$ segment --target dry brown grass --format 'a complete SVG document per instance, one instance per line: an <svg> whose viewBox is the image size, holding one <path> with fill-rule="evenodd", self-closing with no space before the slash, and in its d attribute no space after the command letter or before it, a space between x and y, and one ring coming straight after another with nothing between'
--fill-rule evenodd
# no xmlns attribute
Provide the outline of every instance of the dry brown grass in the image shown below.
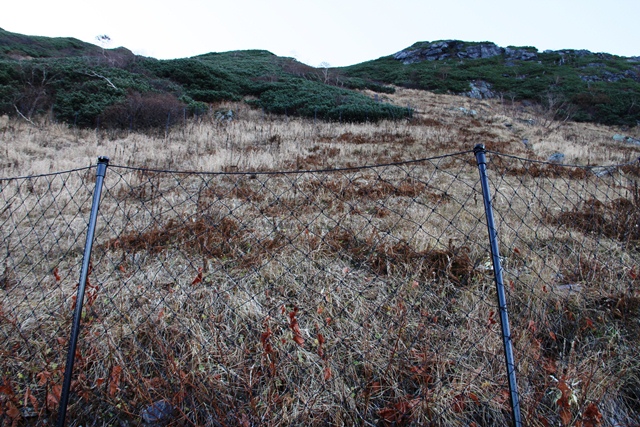
<svg viewBox="0 0 640 427"><path fill-rule="evenodd" d="M171 425L374 425L495 426L508 424L509 416L502 348L477 171L472 153L434 159L484 143L490 149L539 160L558 150L582 167L561 167L489 154L489 170L496 209L525 425L610 426L628 424L638 417L640 258L638 254L637 166L626 166L598 179L589 167L634 159L640 151L614 142L610 136L623 130L570 123L550 127L533 124L534 114L523 107L401 89L389 100L418 109L413 121L372 124L334 124L270 117L236 103L223 106L237 111L236 120L227 124L205 119L171 131L165 138L74 129L52 124L36 128L12 119L0 121L5 153L0 176L27 175L94 164L97 155L109 155L113 165L221 172L217 175L157 172L112 166L108 168L77 359L70 416L82 424L139 425L150 404L163 401L171 406ZM55 419L82 245L94 180L94 169L54 177L2 181L0 215L5 256L0 272L0 421L38 424ZM432 160L389 166L328 172L270 173L281 169L294 171L369 165L423 158ZM477 111L473 117L458 108Z"/></svg>
<svg viewBox="0 0 640 427"><path fill-rule="evenodd" d="M399 89L387 99L399 105L409 105L416 110L415 118L407 122L383 122L376 124L340 124L267 116L240 103L220 104L219 108L234 110L236 119L231 122L218 122L214 119L204 118L173 129L164 137L149 137L141 134L100 130L75 129L61 124L43 124L38 128L17 119L4 119L0 124L0 139L3 144L3 158L0 164L0 176L34 175L94 164L98 156L107 155L114 163L165 169L209 171L311 169L381 163L421 158L470 149L482 142L490 150L544 160L557 150L566 153L565 162L584 165L597 165L628 162L638 157L640 149L616 142L612 138L616 132L640 138L640 131L615 129L591 124L564 123L552 126L543 126L534 109L495 100L473 100L456 96L436 95L414 90ZM528 140L528 149L523 143L524 138ZM465 112L476 111L473 117Z"/></svg>

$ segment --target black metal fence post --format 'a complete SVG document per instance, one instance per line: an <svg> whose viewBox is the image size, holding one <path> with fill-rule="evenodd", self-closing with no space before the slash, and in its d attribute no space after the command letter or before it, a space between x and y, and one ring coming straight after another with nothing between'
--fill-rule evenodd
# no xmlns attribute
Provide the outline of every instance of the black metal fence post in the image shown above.
<svg viewBox="0 0 640 427"><path fill-rule="evenodd" d="M72 377L72 373L80 326L85 291L90 265L90 260L97 218L104 178L109 161L109 157L99 157L97 166L96 179L89 222L86 239L79 283L76 299L75 308L64 376L63 384L59 406L58 418L57 423L58 427L63 427L65 423L66 414Z"/></svg>
<svg viewBox="0 0 640 427"><path fill-rule="evenodd" d="M498 299L503 341L510 394L514 427L522 427L522 423L516 379L515 364L507 308L497 236L491 202L491 198L486 167L486 151L484 145L480 144L474 147L474 153L476 157L480 175L484 204L489 236L494 274Z"/></svg>

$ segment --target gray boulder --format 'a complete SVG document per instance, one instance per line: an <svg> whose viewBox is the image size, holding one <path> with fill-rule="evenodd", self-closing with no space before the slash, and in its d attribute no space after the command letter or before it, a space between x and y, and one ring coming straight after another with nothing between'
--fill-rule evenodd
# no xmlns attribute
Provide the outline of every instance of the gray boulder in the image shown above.
<svg viewBox="0 0 640 427"><path fill-rule="evenodd" d="M465 93L466 96L477 99L488 99L493 98L497 95L492 91L492 85L484 81L479 80L474 82L470 82L469 85L471 90Z"/></svg>
<svg viewBox="0 0 640 427"><path fill-rule="evenodd" d="M525 49L521 49L508 47L504 49L505 56L507 60L517 60L526 61L535 60L538 58L537 53Z"/></svg>
<svg viewBox="0 0 640 427"><path fill-rule="evenodd" d="M488 58L501 55L503 51L503 49L493 43L488 42L475 45L466 46L456 54L457 57L463 59L477 59Z"/></svg>
<svg viewBox="0 0 640 427"><path fill-rule="evenodd" d="M563 163L565 156L565 154L564 153L556 152L549 157L548 160L549 163L559 164Z"/></svg>
<svg viewBox="0 0 640 427"><path fill-rule="evenodd" d="M621 134L614 134L613 136L613 140L619 142L623 142L634 145L640 145L640 140L635 138L626 136Z"/></svg>
<svg viewBox="0 0 640 427"><path fill-rule="evenodd" d="M464 107L459 107L458 110L461 111L464 115L471 116L477 116L477 111L473 109L468 109Z"/></svg>
<svg viewBox="0 0 640 427"><path fill-rule="evenodd" d="M625 140L626 143L634 145L640 146L640 139L636 139L631 137L627 137Z"/></svg>
<svg viewBox="0 0 640 427"><path fill-rule="evenodd" d="M595 167L591 168L591 171L595 176L600 177L611 175L615 172L615 167L609 167L602 166L598 167Z"/></svg>

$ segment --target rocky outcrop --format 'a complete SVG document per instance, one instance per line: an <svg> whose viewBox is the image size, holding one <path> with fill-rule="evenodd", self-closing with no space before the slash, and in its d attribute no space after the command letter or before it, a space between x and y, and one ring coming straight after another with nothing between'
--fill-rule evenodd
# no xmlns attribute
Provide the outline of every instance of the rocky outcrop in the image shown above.
<svg viewBox="0 0 640 427"><path fill-rule="evenodd" d="M536 52L535 52L530 49L522 49L516 48L508 47L503 50L506 60L517 60L524 61L537 60L538 57Z"/></svg>
<svg viewBox="0 0 640 427"><path fill-rule="evenodd" d="M480 80L476 80L478 81L470 82L469 85L471 90L463 94L469 97L477 99L488 99L496 97L494 92L493 92L491 84L487 82Z"/></svg>
<svg viewBox="0 0 640 427"><path fill-rule="evenodd" d="M491 42L473 43L469 43L457 40L444 40L433 42L424 42L418 43L393 55L395 59L403 62L403 64L410 64L425 61L434 61L450 59L476 59L489 58L502 55L508 60L523 60L525 61L537 59L537 54L533 48L502 48Z"/></svg>
<svg viewBox="0 0 640 427"><path fill-rule="evenodd" d="M640 82L640 72L632 70L626 70L625 72L619 73L615 73L608 71L603 71L602 73L590 75L579 75L580 79L585 82L617 82L626 79L631 79Z"/></svg>
<svg viewBox="0 0 640 427"><path fill-rule="evenodd" d="M462 59L473 59L488 58L496 56L502 55L503 49L499 47L493 43L483 43L475 45L467 45L458 51L455 56Z"/></svg>
<svg viewBox="0 0 640 427"><path fill-rule="evenodd" d="M563 57L569 56L570 57L578 57L591 56L595 56L601 59L611 59L614 55L607 53L595 53L585 49L578 49L580 50L572 49L563 49L561 50L545 50L544 53L558 54Z"/></svg>
<svg viewBox="0 0 640 427"><path fill-rule="evenodd" d="M613 140L619 142L624 142L633 145L640 146L640 139L638 139L619 134L615 134L613 137Z"/></svg>

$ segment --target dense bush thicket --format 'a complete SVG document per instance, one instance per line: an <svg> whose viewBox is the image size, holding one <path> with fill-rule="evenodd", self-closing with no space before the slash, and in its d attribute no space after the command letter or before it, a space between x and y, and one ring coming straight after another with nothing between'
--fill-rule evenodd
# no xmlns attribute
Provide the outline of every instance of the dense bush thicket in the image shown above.
<svg viewBox="0 0 640 427"><path fill-rule="evenodd" d="M406 65L390 56L344 68L342 72L345 77L368 79L404 87L421 89L441 93L452 93L459 94L469 92L470 88L469 82L481 80L490 84L495 95L510 100L529 100L548 105L550 99L567 107L558 112L559 116L565 115L569 109L574 119L580 121L591 121L613 125L636 125L640 117L640 61L606 54L586 53L561 55L557 52L537 53L537 60L509 60L502 56L469 60L451 59L436 61L424 61Z"/></svg>
<svg viewBox="0 0 640 427"><path fill-rule="evenodd" d="M186 110L186 104L180 101L175 95L168 93L151 93L141 94L137 92L133 92L127 96L125 100L109 106L102 112L100 116L103 126L115 128L133 128L134 124L139 129L151 129L169 126L179 121L184 117Z"/></svg>

